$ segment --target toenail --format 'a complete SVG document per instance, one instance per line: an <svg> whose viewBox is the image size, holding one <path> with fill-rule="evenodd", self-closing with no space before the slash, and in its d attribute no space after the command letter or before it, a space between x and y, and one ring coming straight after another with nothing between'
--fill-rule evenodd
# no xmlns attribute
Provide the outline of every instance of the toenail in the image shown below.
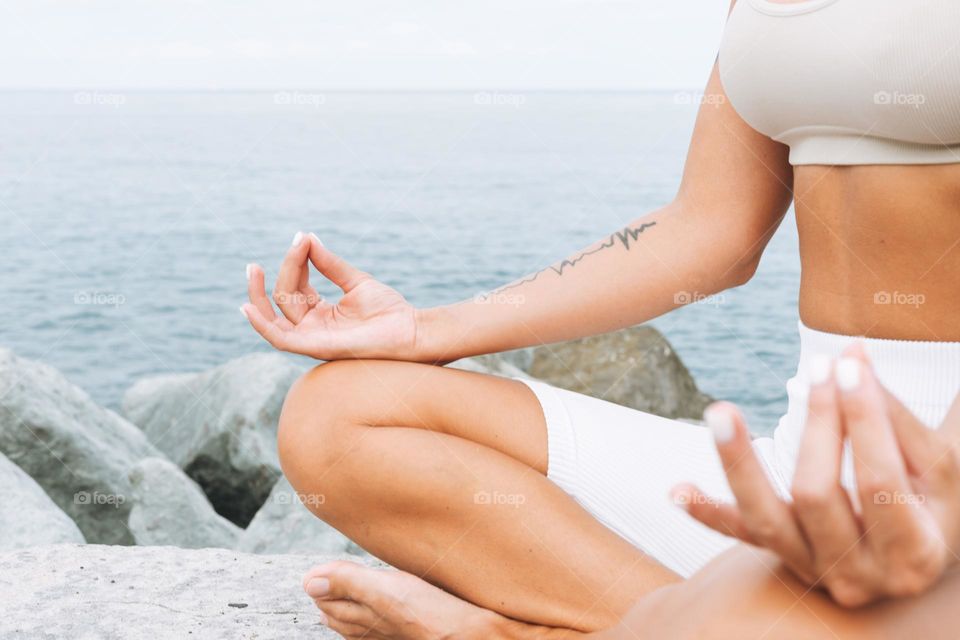
<svg viewBox="0 0 960 640"><path fill-rule="evenodd" d="M323 625L328 625L328 620L326 616L323 612L319 612L319 623Z"/></svg>
<svg viewBox="0 0 960 640"><path fill-rule="evenodd" d="M324 578L314 578L309 581L306 586L306 590L307 594L314 598L317 598L325 596L330 592L330 583L328 579Z"/></svg>

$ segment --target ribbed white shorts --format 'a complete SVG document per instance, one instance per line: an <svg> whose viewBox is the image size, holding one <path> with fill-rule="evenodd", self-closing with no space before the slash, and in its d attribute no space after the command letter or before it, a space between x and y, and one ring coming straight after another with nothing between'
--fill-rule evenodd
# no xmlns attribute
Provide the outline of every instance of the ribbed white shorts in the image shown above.
<svg viewBox="0 0 960 640"><path fill-rule="evenodd" d="M603 524L670 569L687 578L735 542L699 524L671 501L668 491L678 483L690 481L715 498L733 500L710 432L706 428L656 416L536 381L524 380L540 400L548 430L548 478L562 488ZM960 389L960 343L860 339L865 345L881 382L928 426L938 427ZM773 436L756 438L753 445L775 489L787 497L806 415L807 388L806 368L810 358L819 353L835 357L857 338L814 331L800 324L801 347L797 374L787 382L788 410L780 420ZM844 472L845 484L852 485L852 472L848 464Z"/></svg>

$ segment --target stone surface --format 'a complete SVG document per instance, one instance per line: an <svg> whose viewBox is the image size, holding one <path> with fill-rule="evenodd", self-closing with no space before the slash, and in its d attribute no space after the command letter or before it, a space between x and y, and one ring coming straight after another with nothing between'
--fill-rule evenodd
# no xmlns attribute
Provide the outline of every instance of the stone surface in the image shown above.
<svg viewBox="0 0 960 640"><path fill-rule="evenodd" d="M162 451L200 485L218 513L242 527L246 526L266 499L280 475L276 444L276 432L279 415L286 392L304 370L279 353L258 353L235 359L221 366L201 373L155 377L139 381L125 393L122 404L124 415L143 430L154 445Z"/></svg>
<svg viewBox="0 0 960 640"><path fill-rule="evenodd" d="M90 545L53 545L0 553L0 598L4 613L0 617L0 638L60 638L110 640L169 638L287 640L341 637L319 624L316 607L301 589L302 575L312 566L335 558L327 556L263 556L218 549L186 550L169 547L133 547Z"/></svg>
<svg viewBox="0 0 960 640"><path fill-rule="evenodd" d="M233 548L242 531L239 527L217 514L198 485L183 473L180 468L168 460L154 457L142 460L128 474L132 485L131 505L128 526L138 545L172 545L184 548L203 548L210 547Z"/></svg>
<svg viewBox="0 0 960 640"><path fill-rule="evenodd" d="M653 327L642 325L619 331L553 345L534 347L531 361L527 369L528 374L553 385L665 417L700 419L704 409L713 399L698 390L694 379L664 336Z"/></svg>
<svg viewBox="0 0 960 640"><path fill-rule="evenodd" d="M0 552L36 545L63 543L84 543L84 538L76 524L50 499L39 485L19 467L0 454Z"/></svg>
<svg viewBox="0 0 960 640"><path fill-rule="evenodd" d="M133 538L126 526L129 509L128 497L130 489L127 473L136 462L145 457L161 455L137 428L116 414L95 404L87 394L50 366L18 357L6 349L0 349L0 451L36 481L50 498L77 523L87 541L120 544L133 544Z"/></svg>
<svg viewBox="0 0 960 640"><path fill-rule="evenodd" d="M346 552L364 553L341 533L312 514L305 505L312 499L309 495L298 496L286 478L281 478L266 501L241 536L237 546L240 551L262 554L291 553L300 554L333 554Z"/></svg>

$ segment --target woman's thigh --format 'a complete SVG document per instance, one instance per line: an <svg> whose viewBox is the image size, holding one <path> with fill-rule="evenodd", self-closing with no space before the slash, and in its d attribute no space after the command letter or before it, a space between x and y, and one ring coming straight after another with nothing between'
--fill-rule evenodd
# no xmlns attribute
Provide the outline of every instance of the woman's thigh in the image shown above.
<svg viewBox="0 0 960 640"><path fill-rule="evenodd" d="M713 531L690 517L670 496L671 489L679 483L694 483L710 496L720 500L731 500L732 496L710 431L704 427L661 417L537 382L530 385L539 397L546 417L548 438L548 478L579 502L594 517L645 553L681 576L689 576L734 544L733 540ZM772 440L768 437L755 440L757 454L774 476Z"/></svg>
<svg viewBox="0 0 960 640"><path fill-rule="evenodd" d="M346 360L322 364L304 376L290 392L285 413L302 410L326 413L330 422L348 422L374 426L418 428L448 434L498 451L543 474L547 472L547 436L545 422L539 402L527 386L515 380L451 368L416 363L370 360ZM332 431L342 433L335 424Z"/></svg>

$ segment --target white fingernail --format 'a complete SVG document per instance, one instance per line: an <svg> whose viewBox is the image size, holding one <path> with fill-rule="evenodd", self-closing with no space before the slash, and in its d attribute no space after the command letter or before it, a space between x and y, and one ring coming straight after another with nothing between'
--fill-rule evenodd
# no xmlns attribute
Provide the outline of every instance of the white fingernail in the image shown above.
<svg viewBox="0 0 960 640"><path fill-rule="evenodd" d="M298 247L301 242L303 238L303 233L299 231L298 231L293 238L291 247Z"/></svg>
<svg viewBox="0 0 960 640"><path fill-rule="evenodd" d="M836 377L838 385L843 391L853 391L859 387L861 380L861 365L860 361L854 358L845 357L839 360L836 367Z"/></svg>
<svg viewBox="0 0 960 640"><path fill-rule="evenodd" d="M249 280L251 278L251 274L253 266L253 264L247 264L246 267L246 278Z"/></svg>
<svg viewBox="0 0 960 640"><path fill-rule="evenodd" d="M244 306L240 306L239 309L243 316L249 320L248 312L247 311Z"/></svg>
<svg viewBox="0 0 960 640"><path fill-rule="evenodd" d="M808 367L808 375L812 385L820 385L826 383L830 377L832 366L832 361L830 357L822 354L817 354L811 360Z"/></svg>
<svg viewBox="0 0 960 640"><path fill-rule="evenodd" d="M733 439L735 432L735 428L733 416L730 410L722 406L712 405L705 412L703 417L707 425L712 431L716 442L721 443L726 443Z"/></svg>
<svg viewBox="0 0 960 640"><path fill-rule="evenodd" d="M323 243L315 233L312 232L308 235L312 238L321 246L323 246Z"/></svg>

